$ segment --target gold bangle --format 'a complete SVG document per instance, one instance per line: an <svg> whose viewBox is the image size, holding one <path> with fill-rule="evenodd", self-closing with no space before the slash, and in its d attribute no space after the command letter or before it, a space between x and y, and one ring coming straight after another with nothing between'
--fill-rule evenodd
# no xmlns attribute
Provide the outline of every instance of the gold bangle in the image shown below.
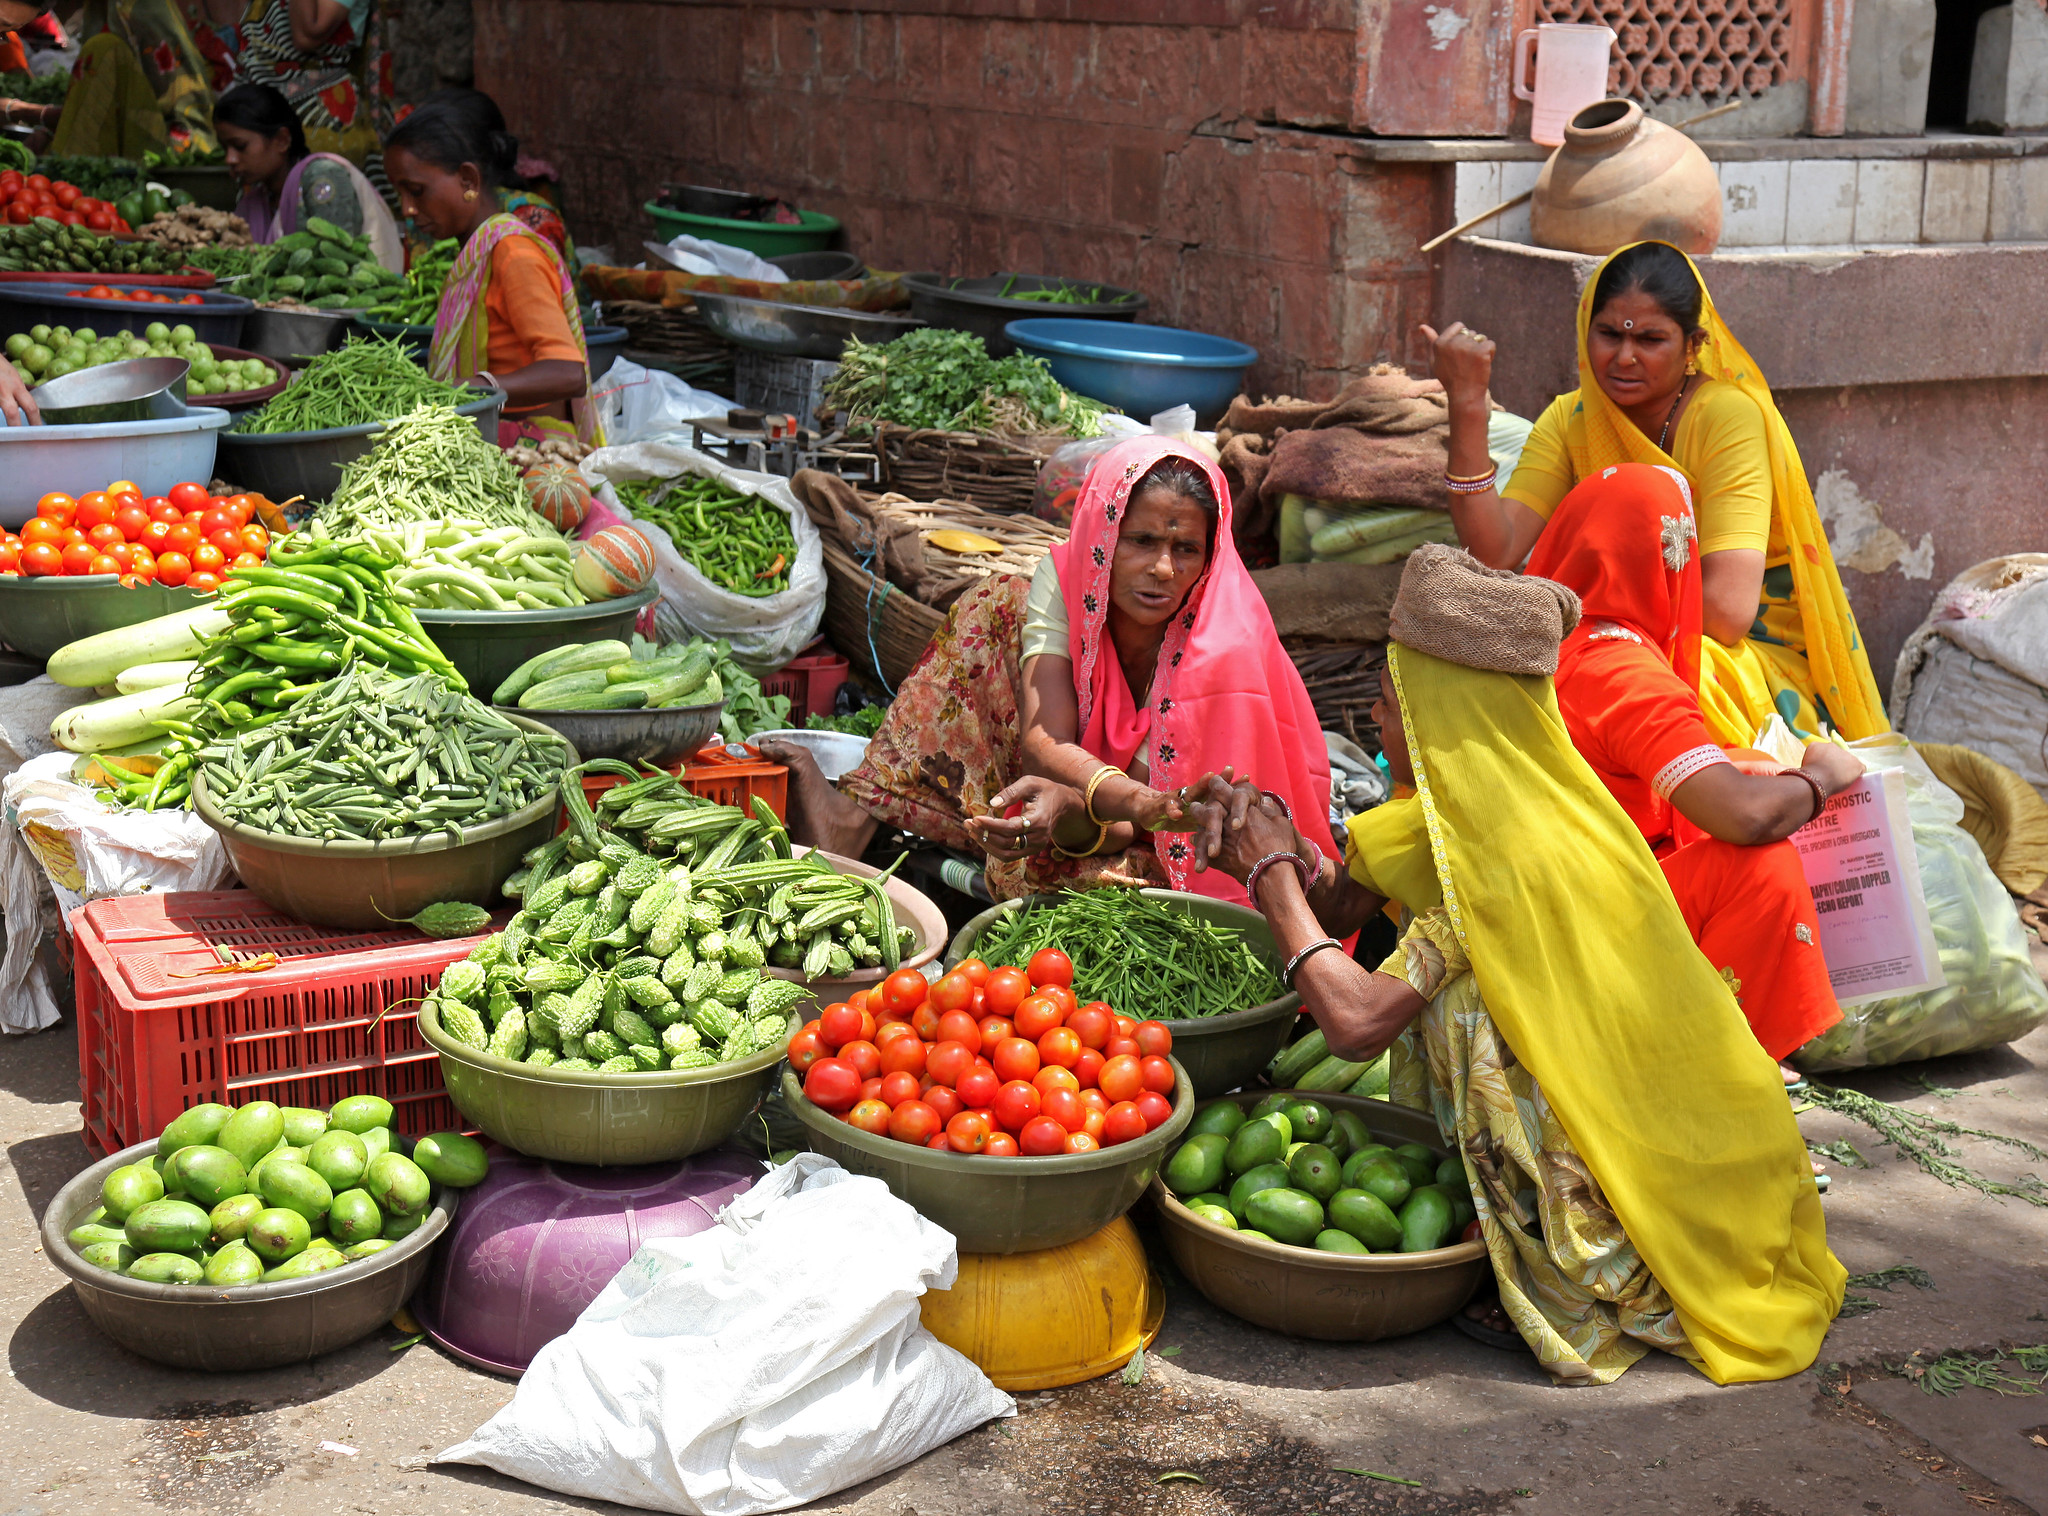
<svg viewBox="0 0 2048 1516"><path fill-rule="evenodd" d="M1108 839L1111 824L1098 822L1098 835L1094 842L1088 849L1077 852L1066 850L1055 841L1052 845L1052 849L1056 855L1069 860L1076 860L1093 856L1100 853Z"/></svg>
<svg viewBox="0 0 2048 1516"><path fill-rule="evenodd" d="M1084 793L1084 807L1090 820L1106 831L1109 824L1105 822L1096 813L1093 802L1097 788L1109 776L1129 777L1122 769L1113 765L1105 764L1091 776ZM1097 848L1101 845L1098 840Z"/></svg>
<svg viewBox="0 0 2048 1516"><path fill-rule="evenodd" d="M1446 471L1444 478L1447 483L1456 484L1473 484L1493 479L1497 474L1498 470L1496 465L1483 473L1471 476L1459 476Z"/></svg>

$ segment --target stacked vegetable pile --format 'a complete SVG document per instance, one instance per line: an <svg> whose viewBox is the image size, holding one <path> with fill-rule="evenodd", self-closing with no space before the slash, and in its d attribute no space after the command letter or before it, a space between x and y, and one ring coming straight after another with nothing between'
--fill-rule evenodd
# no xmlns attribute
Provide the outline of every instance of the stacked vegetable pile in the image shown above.
<svg viewBox="0 0 2048 1516"><path fill-rule="evenodd" d="M149 323L140 338L121 331L101 336L93 328L39 325L6 338L5 353L24 384L31 388L65 374L109 363L149 357L180 357L192 365L187 381L188 397L232 394L265 387L275 381L276 371L262 358L230 359L219 356L187 325L169 326L160 321Z"/></svg>
<svg viewBox="0 0 2048 1516"><path fill-rule="evenodd" d="M614 1075L708 1068L776 1049L790 1033L790 1009L807 996L801 985L763 974L775 899L792 915L791 901L808 885L838 878L819 861L795 860L772 812L754 817L688 795L666 774L607 790L599 803L616 829L601 829L581 787L586 772L631 774L625 765L596 762L568 771L561 784L570 830L534 850L505 888L524 903L508 925L442 974L432 1012L447 1035L479 1052L541 1068ZM622 834L631 818L646 822L638 847Z"/></svg>
<svg viewBox="0 0 2048 1516"><path fill-rule="evenodd" d="M788 515L771 502L706 476L687 475L664 480L634 481L614 485L617 495L636 521L661 528L681 555L709 581L733 593L757 599L786 590L797 547Z"/></svg>
<svg viewBox="0 0 2048 1516"><path fill-rule="evenodd" d="M716 668L717 644L696 641L662 650L636 637L634 645L614 640L567 645L538 655L510 674L492 695L493 704L527 709L568 711L705 706L722 702L725 693Z"/></svg>
<svg viewBox="0 0 2048 1516"><path fill-rule="evenodd" d="M1267 1080L1274 1087L1354 1095L1369 1098L1384 1097L1389 1083L1389 1057L1384 1053L1369 1062L1351 1062L1329 1053L1324 1032L1315 1028L1275 1056L1264 1072Z"/></svg>
<svg viewBox="0 0 2048 1516"><path fill-rule="evenodd" d="M909 427L1010 434L1095 436L1109 407L1060 386L1043 358L1022 354L993 360L979 336L956 330L931 327L914 330L884 345L848 340L838 369L826 386L825 398L861 426L883 421Z"/></svg>
<svg viewBox="0 0 2048 1516"><path fill-rule="evenodd" d="M207 206L188 204L154 214L146 223L137 225L137 235L143 239L190 251L201 247L250 248L254 246L247 223L238 215Z"/></svg>
<svg viewBox="0 0 2048 1516"><path fill-rule="evenodd" d="M319 216L308 218L305 230L291 233L277 241L271 256L238 284L236 292L262 305L299 305L320 310L359 309L384 298L403 284L402 277L378 264L365 237L350 235Z"/></svg>
<svg viewBox="0 0 2048 1516"><path fill-rule="evenodd" d="M444 239L433 244L428 250L414 253L400 290L385 290L382 300L362 311L363 318L381 323L424 325L434 321L446 281L461 247L460 239Z"/></svg>
<svg viewBox="0 0 2048 1516"><path fill-rule="evenodd" d="M143 497L133 481L122 480L77 496L52 491L37 502L36 513L18 532L0 532L0 577L119 575L126 586L155 583L212 591L229 568L260 567L269 548L269 531L256 520L261 496L212 497L204 486L188 481L173 486L167 496Z"/></svg>
<svg viewBox="0 0 2048 1516"><path fill-rule="evenodd" d="M235 1108L211 1102L188 1108L162 1130L154 1158L117 1168L102 1182L102 1202L68 1233L69 1244L91 1265L147 1282L207 1287L206 1300L217 1290L303 1278L373 1257L419 1229L430 1207L433 1185L471 1188L488 1174L488 1155L474 1139L446 1131L411 1142L390 1130L394 1107L381 1097L357 1094L324 1112L258 1101Z"/></svg>
<svg viewBox="0 0 2048 1516"><path fill-rule="evenodd" d="M786 1052L810 1102L862 1130L917 1145L968 1155L1008 1157L1085 1153L1137 1139L1171 1118L1177 1077L1169 1057L1172 1035L1160 1021L1132 1021L1099 999L1082 1005L1073 989L1075 965L1064 953L1051 948L1033 956L1028 971L967 960L929 987L921 973L899 970L877 987L825 1008L791 1038Z"/></svg>
<svg viewBox="0 0 2048 1516"><path fill-rule="evenodd" d="M1286 992L1273 965L1252 948L1241 930L1207 921L1183 909L1135 891L1095 890L1064 894L1054 902L999 914L974 945L977 954L991 961L1018 962L1056 945L1073 954L1076 976L1097 995L1146 1015L1171 1020L1221 1015L1274 1001Z"/></svg>
<svg viewBox="0 0 2048 1516"><path fill-rule="evenodd" d="M1248 1235L1307 1249L1348 1254L1424 1252L1446 1245L1463 1229L1467 1237L1477 1236L1477 1221L1462 1158L1440 1156L1420 1143L1392 1147L1376 1142L1358 1115L1280 1091L1262 1098L1248 1113L1233 1096L1214 1101L1197 1112L1186 1137L1162 1170L1163 1183L1201 1219Z"/></svg>
<svg viewBox="0 0 2048 1516"><path fill-rule="evenodd" d="M189 753L205 782L206 800L230 823L313 841L388 841L447 832L459 846L467 830L516 813L552 794L567 762L568 744L553 734L522 729L432 673L400 678L358 661L332 681L265 686L288 705L264 722L235 722L237 733ZM218 709L230 679L204 698ZM272 673L238 678L279 679Z"/></svg>
<svg viewBox="0 0 2048 1516"><path fill-rule="evenodd" d="M290 386L261 409L237 422L237 432L255 435L295 433L373 424L427 405L454 406L479 398L479 392L433 379L414 360L402 344L386 339L350 338L339 348L314 357L298 372Z"/></svg>
<svg viewBox="0 0 2048 1516"><path fill-rule="evenodd" d="M589 598L575 580L576 545L532 509L519 475L502 451L483 439L473 423L442 404L424 403L386 426L372 449L345 465L339 488L310 524L309 540L365 545L394 564L393 591L407 605L446 609L528 610L581 605Z"/></svg>
<svg viewBox="0 0 2048 1516"><path fill-rule="evenodd" d="M71 226L54 217L40 214L0 225L0 272L80 272L110 276L175 274L186 264L182 251L159 244L116 240L84 225ZM107 219L96 210L89 220ZM10 213L22 203L17 200Z"/></svg>
<svg viewBox="0 0 2048 1516"><path fill-rule="evenodd" d="M73 188L78 195L113 202L135 191L142 183L141 166L137 161L116 156L46 155L35 160L33 173L25 174L28 180L40 178L53 190L58 183ZM5 174L0 174L0 189L6 185Z"/></svg>

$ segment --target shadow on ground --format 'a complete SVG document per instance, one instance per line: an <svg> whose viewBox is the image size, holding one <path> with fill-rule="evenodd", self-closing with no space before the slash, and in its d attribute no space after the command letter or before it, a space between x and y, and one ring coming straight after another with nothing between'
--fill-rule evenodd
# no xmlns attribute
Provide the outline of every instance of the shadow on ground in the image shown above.
<svg viewBox="0 0 2048 1516"><path fill-rule="evenodd" d="M50 1202L62 1186L95 1161L76 1130L27 1139L7 1146L7 1157L19 1180L35 1220L39 1225Z"/></svg>
<svg viewBox="0 0 2048 1516"><path fill-rule="evenodd" d="M55 1026L41 1032L6 1037L9 1056L0 1062L0 1090L36 1105L77 1105L80 1093L76 1018L67 1016Z"/></svg>

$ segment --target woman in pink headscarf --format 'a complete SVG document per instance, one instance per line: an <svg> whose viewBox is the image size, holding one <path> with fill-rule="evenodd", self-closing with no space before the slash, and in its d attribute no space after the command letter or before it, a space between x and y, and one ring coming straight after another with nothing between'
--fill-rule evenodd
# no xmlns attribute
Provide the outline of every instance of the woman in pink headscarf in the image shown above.
<svg viewBox="0 0 2048 1516"><path fill-rule="evenodd" d="M1032 580L996 579L967 595L899 693L863 762L831 790L794 747L777 746L776 756L797 768L794 825L834 851L859 853L881 822L988 857L985 879L996 898L1103 883L1158 884L1222 896L1240 892L1213 872L1195 873L1177 789L1227 767L1284 799L1305 835L1330 854L1328 759L1311 701L1233 544L1228 489L1213 462L1167 439L1148 435L1120 443L1096 460L1077 502L1070 542L1052 551Z"/></svg>

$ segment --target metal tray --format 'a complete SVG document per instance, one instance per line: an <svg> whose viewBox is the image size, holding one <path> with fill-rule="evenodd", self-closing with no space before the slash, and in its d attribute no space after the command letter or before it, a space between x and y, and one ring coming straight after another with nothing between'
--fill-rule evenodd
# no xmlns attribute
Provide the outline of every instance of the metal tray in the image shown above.
<svg viewBox="0 0 2048 1516"><path fill-rule="evenodd" d="M780 356L838 360L849 337L879 345L926 324L912 317L870 314L836 308L799 305L701 291L692 294L699 311L713 331L740 346Z"/></svg>

